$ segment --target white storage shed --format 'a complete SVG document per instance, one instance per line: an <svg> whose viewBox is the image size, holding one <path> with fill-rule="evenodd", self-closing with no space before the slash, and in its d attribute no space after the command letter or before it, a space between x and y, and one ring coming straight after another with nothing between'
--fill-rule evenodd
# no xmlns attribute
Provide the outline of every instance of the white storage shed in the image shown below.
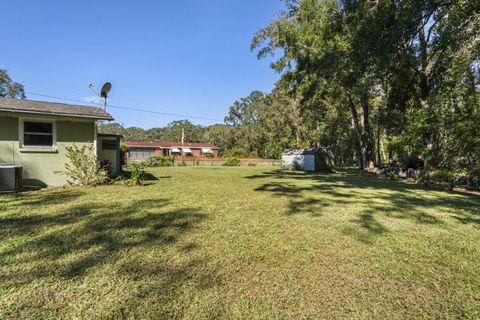
<svg viewBox="0 0 480 320"><path fill-rule="evenodd" d="M286 149L282 154L282 168L284 169L310 171L310 172L321 171L332 171L333 167L333 158L328 151L324 148L310 148L308 149Z"/></svg>

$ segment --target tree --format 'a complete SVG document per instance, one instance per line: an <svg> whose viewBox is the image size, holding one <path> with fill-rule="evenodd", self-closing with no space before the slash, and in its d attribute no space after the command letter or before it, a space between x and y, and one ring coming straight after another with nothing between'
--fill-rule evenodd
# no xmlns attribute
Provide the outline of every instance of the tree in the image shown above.
<svg viewBox="0 0 480 320"><path fill-rule="evenodd" d="M8 71L4 69L0 69L0 97L6 97L13 98L22 99L26 98L23 85L19 83L15 82L12 81L7 72Z"/></svg>
<svg viewBox="0 0 480 320"><path fill-rule="evenodd" d="M252 49L258 48L263 45L258 54L259 58L275 53L278 49L282 49L283 55L271 66L278 71L288 73L303 87L314 86L325 83L337 86L341 89L338 97L346 102L351 112L351 120L357 136L360 164L360 170L373 164L374 156L372 139L370 95L373 87L371 61L367 58L371 53L359 38L363 36L362 24L367 25L368 16L366 7L360 4L356 5L348 2L306 0L288 2L288 10L279 18L257 33L252 42ZM305 92L315 92L315 88L306 88ZM302 96L303 100L310 100L310 96Z"/></svg>
<svg viewBox="0 0 480 320"><path fill-rule="evenodd" d="M413 57L411 67L414 88L419 88L414 90L406 123L406 136L409 141L403 141L405 148L415 146L423 160L427 178L430 166L453 166L452 157L459 158L468 151L456 148L452 149L449 140L457 138L455 143L464 144L470 134L476 135L473 131L457 129L474 129L464 121L465 118L476 119L478 107L478 86L474 86L478 78L478 72L474 72L478 67L480 48L480 42L478 38L478 31L480 27L479 3L474 1L435 1L431 0L412 4L405 7L410 9L410 16L404 9L404 14L407 18L405 25L411 25L402 40L409 44L409 51ZM456 136L455 132L463 132L464 136Z"/></svg>
<svg viewBox="0 0 480 320"><path fill-rule="evenodd" d="M182 131L183 129L184 141L187 142L202 142L203 130L202 126L192 124L189 120L176 120L178 121L173 121L168 124L163 130L160 140L175 141L181 141L182 137Z"/></svg>
<svg viewBox="0 0 480 320"><path fill-rule="evenodd" d="M235 102L229 109L229 114L225 118L225 123L235 126L242 125L252 125L256 123L258 116L258 111L264 101L265 96L263 92L257 91L252 91L247 97L241 98Z"/></svg>
<svg viewBox="0 0 480 320"><path fill-rule="evenodd" d="M206 127L204 130L202 141L206 142L211 143L215 145L220 148L220 150L230 149L234 147L234 142L230 133L231 127L227 125L223 124L217 124Z"/></svg>
<svg viewBox="0 0 480 320"><path fill-rule="evenodd" d="M124 129L124 133L125 139L129 140L140 141L146 141L147 139L146 133L144 129L139 127L129 127Z"/></svg>
<svg viewBox="0 0 480 320"><path fill-rule="evenodd" d="M473 140L460 136L459 132L475 136L473 122L478 122L478 84L480 9L479 1L444 1L432 0L416 1L290 0L280 17L258 32L252 42L252 49L259 49L258 58L281 53L272 66L286 81L292 97L299 103L303 127L306 133L305 140L318 139L323 143L331 143L332 139L326 132L346 138L356 136L355 142L346 145L356 148L360 170L382 161L384 144L390 145L390 159L404 155L422 158L427 172L430 165L442 166L451 153L458 159L464 157L466 150L457 148L446 142L455 137L475 150ZM352 131L345 127L345 110L349 110L349 119ZM473 119L472 125L461 119ZM336 152L346 154L348 150Z"/></svg>
<svg viewBox="0 0 480 320"><path fill-rule="evenodd" d="M114 134L125 135L125 129L121 124L117 123L113 122L115 123L107 123L99 124L98 128L98 132L100 133L107 134Z"/></svg>

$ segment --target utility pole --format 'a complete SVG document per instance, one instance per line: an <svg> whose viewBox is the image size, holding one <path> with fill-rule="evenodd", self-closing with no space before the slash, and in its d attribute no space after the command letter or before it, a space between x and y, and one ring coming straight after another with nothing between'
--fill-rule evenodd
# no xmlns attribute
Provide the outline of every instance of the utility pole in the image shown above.
<svg viewBox="0 0 480 320"><path fill-rule="evenodd" d="M184 127L182 127L182 134L181 138L182 148L184 145Z"/></svg>

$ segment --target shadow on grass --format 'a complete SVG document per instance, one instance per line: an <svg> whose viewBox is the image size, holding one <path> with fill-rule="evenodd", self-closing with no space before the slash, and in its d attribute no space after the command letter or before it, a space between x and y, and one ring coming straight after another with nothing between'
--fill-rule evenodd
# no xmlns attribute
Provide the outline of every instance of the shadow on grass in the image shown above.
<svg viewBox="0 0 480 320"><path fill-rule="evenodd" d="M293 171L273 170L260 174L247 176L246 179L265 181L254 190L261 192L268 192L277 197L285 197L289 199L289 209L286 215L309 214L317 217L328 213L326 208L341 205L348 205L358 207L358 216L351 221L357 228L347 227L344 233L353 235L363 242L369 242L376 236L388 233L390 231L378 221L377 217L384 216L397 219L406 219L418 224L435 225L441 226L444 222L441 218L426 212L426 209L438 209L451 214L459 223L480 225L480 198L474 195L443 192L430 190L420 185L388 180L381 180L368 176L362 176L351 170L345 170L333 174L297 172Z"/></svg>
<svg viewBox="0 0 480 320"><path fill-rule="evenodd" d="M73 189L65 190L59 189L49 193L41 192L23 192L12 194L4 195L0 196L0 203L5 206L13 205L16 206L26 206L33 205L31 206L42 205L52 205L65 203L69 201L72 201L81 196L85 194L85 192L79 189Z"/></svg>
<svg viewBox="0 0 480 320"><path fill-rule="evenodd" d="M144 180L147 181L156 181L163 178L171 178L171 176L162 176L158 177L149 172L145 172ZM131 172L129 171L124 171L123 173L122 171L122 176L126 179L130 179L131 177Z"/></svg>
<svg viewBox="0 0 480 320"><path fill-rule="evenodd" d="M0 271L0 282L4 288L16 288L41 278L58 281L83 277L96 267L106 266L115 273L134 279L145 277L156 277L162 281L152 283L151 290L160 295L173 290L189 279L189 273L204 261L191 258L188 254L197 249L197 244L189 240L188 233L206 218L205 214L194 208L171 208L169 201L161 199L151 199L132 201L122 206L116 202L109 204L102 202L78 202L72 205L71 201L82 195L81 191L71 190L63 192L39 193L28 198L23 196L8 198L10 208L22 205L23 210L33 210L28 213L0 215L0 260L2 264ZM145 252L162 252L166 250L175 250L180 239L179 250L188 255L173 263L156 256L149 264L144 258L150 255ZM45 213L43 205L48 206L49 212Z"/></svg>

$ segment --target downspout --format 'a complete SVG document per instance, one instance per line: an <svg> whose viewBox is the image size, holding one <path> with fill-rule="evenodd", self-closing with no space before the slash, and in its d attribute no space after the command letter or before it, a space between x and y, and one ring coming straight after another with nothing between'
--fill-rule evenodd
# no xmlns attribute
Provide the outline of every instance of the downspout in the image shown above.
<svg viewBox="0 0 480 320"><path fill-rule="evenodd" d="M117 152L116 153L117 155L116 159L117 161L115 170L116 172L115 174L119 176L122 170L121 162L122 162L121 158L120 141L120 137L116 137Z"/></svg>
<svg viewBox="0 0 480 320"><path fill-rule="evenodd" d="M98 157L98 150L97 146L98 138L98 133L97 122L99 121L95 121L94 124L94 138L93 147L94 155L97 160Z"/></svg>

